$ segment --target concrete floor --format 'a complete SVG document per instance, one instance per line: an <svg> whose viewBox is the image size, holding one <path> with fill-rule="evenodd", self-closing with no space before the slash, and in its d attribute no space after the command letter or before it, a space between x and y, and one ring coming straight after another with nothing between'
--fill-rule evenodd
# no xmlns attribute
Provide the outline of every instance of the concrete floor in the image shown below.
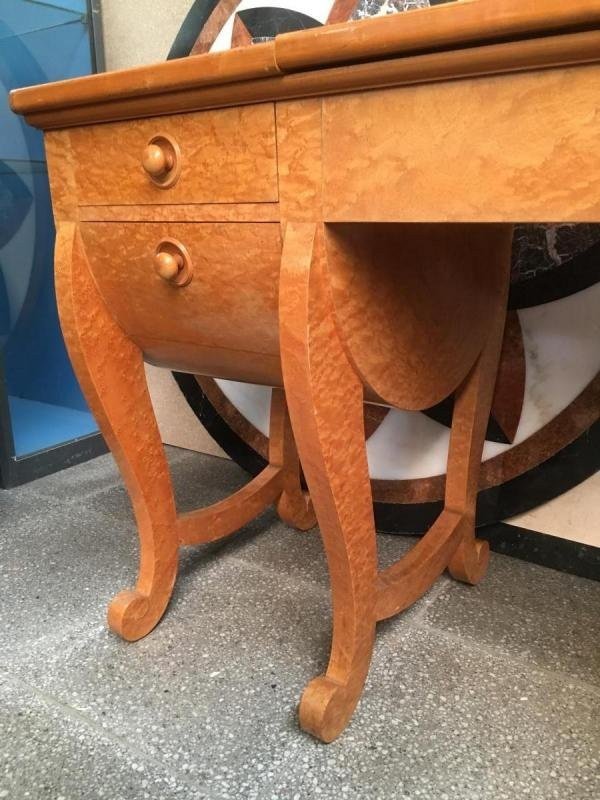
<svg viewBox="0 0 600 800"><path fill-rule="evenodd" d="M110 596L133 582L136 569L136 539L127 499L109 455L19 489L0 494L0 798L106 799L246 798L303 800L307 798L469 800L600 798L600 584L494 555L487 580L478 588L465 587L445 577L408 613L380 626L374 660L364 697L346 734L330 747L319 744L298 730L294 709L305 683L324 667L328 651L330 615L326 572L318 535L292 532L269 511L226 544L185 551L173 602L160 626L146 639L132 646L108 633L103 619ZM211 502L239 487L245 479L239 468L227 461L171 449L169 453L182 509ZM381 536L379 542L382 564L390 563L411 544L405 537Z"/></svg>

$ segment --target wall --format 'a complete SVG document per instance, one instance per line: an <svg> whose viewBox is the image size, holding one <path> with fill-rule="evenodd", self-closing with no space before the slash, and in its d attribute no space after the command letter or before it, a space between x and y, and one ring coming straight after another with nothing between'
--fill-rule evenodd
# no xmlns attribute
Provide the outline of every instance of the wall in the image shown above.
<svg viewBox="0 0 600 800"><path fill-rule="evenodd" d="M159 0L101 0L106 66L107 70L115 70L164 60L191 5L191 0L170 0L166 3Z"/></svg>

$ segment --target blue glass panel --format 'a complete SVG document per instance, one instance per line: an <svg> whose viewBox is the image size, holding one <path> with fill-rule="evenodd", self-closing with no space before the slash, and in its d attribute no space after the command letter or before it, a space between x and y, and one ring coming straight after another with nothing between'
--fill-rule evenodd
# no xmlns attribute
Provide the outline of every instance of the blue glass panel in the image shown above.
<svg viewBox="0 0 600 800"><path fill-rule="evenodd" d="M87 12L87 5L86 0L44 0L45 4L59 9L68 10L84 16ZM39 0L30 0L30 2L39 2Z"/></svg>
<svg viewBox="0 0 600 800"><path fill-rule="evenodd" d="M68 360L58 323L53 280L53 254L54 232L42 135L9 111L6 94L12 88L87 74L91 71L91 57L84 2L79 0L51 3L28 2L24 0L0 0L0 224L0 346L5 374L16 456L21 456L90 434L98 429L88 410Z"/></svg>
<svg viewBox="0 0 600 800"><path fill-rule="evenodd" d="M22 35L31 31L47 28L52 28L65 23L77 20L81 21L82 16L85 12L85 8L68 8L69 4L30 2L26 0L0 0L0 39L13 35ZM80 6L82 3L74 3L73 6Z"/></svg>
<svg viewBox="0 0 600 800"><path fill-rule="evenodd" d="M74 430L78 431L80 437L96 432L97 428L95 421L89 412L80 411L63 406L55 406L50 404L9 396L9 405L13 427L15 454L19 456L45 450L59 443L72 440Z"/></svg>

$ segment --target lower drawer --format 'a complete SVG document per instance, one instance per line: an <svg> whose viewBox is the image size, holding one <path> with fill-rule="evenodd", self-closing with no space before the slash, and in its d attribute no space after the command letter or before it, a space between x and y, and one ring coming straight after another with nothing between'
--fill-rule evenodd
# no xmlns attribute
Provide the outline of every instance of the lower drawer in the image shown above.
<svg viewBox="0 0 600 800"><path fill-rule="evenodd" d="M91 271L109 310L126 333L139 345L148 361L171 368L272 385L280 383L278 320L278 292L281 246L280 226L274 223L102 223L80 223L80 229ZM188 258L191 279L187 285L177 285L181 272L169 280L169 267L181 260L180 252ZM157 272L162 267L164 278Z"/></svg>

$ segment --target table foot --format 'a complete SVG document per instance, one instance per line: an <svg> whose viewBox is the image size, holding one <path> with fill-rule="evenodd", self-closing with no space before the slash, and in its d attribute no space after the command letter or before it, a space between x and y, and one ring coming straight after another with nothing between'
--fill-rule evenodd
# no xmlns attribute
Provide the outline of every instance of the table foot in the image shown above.
<svg viewBox="0 0 600 800"><path fill-rule="evenodd" d="M334 741L344 730L350 721L362 692L367 672L358 679L346 684L337 682L326 675L318 676L307 685L301 698L298 711L300 724L303 730L326 743Z"/></svg>
<svg viewBox="0 0 600 800"><path fill-rule="evenodd" d="M279 516L283 522L301 531L309 531L317 525L316 516L311 498L308 494L300 489L296 492L284 491L276 503L276 509Z"/></svg>
<svg viewBox="0 0 600 800"><path fill-rule="evenodd" d="M489 542L477 539L473 534L463 539L453 556L448 567L449 573L457 580L473 585L478 584L486 574L489 565L490 555Z"/></svg>
<svg viewBox="0 0 600 800"><path fill-rule="evenodd" d="M173 569L173 578L170 586L165 587L166 591L156 591L149 594L144 594L137 590L125 590L119 593L109 604L107 616L108 625L111 631L127 641L133 642L143 638L154 629L162 617L170 600L171 595L177 571Z"/></svg>

